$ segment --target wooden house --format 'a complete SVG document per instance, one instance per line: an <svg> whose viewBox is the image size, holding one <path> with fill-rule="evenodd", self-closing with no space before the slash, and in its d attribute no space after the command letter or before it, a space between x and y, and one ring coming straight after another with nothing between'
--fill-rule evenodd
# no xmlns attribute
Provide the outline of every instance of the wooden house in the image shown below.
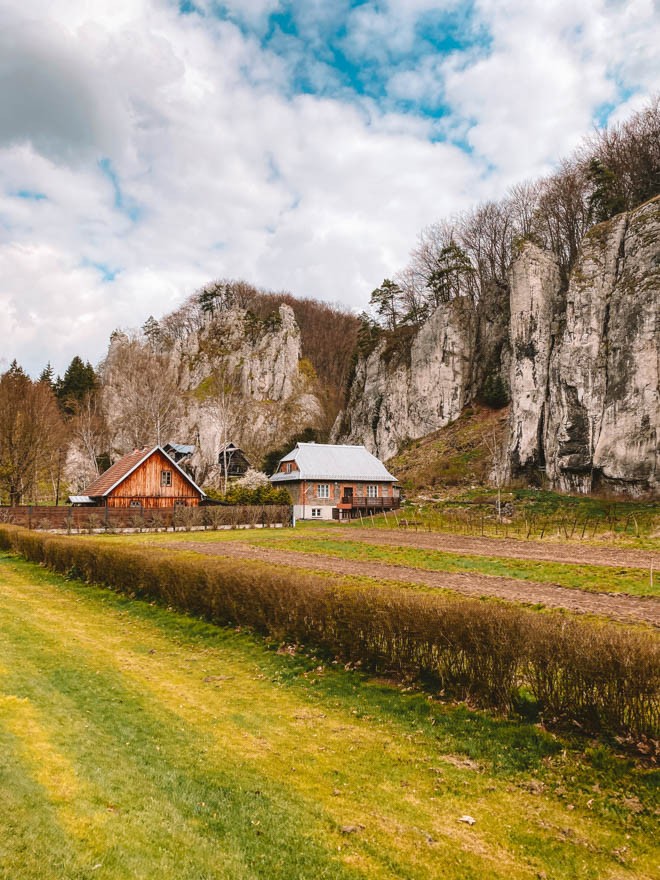
<svg viewBox="0 0 660 880"><path fill-rule="evenodd" d="M218 455L219 476L224 477L226 473L227 478L238 478L244 475L251 466L251 464L244 452L232 442L227 442L221 446Z"/></svg>
<svg viewBox="0 0 660 880"><path fill-rule="evenodd" d="M281 460L276 471L270 479L275 486L286 488L292 498L295 519L342 520L398 508L400 504L400 495L396 478L388 472L384 465L363 446L307 443L298 443L295 448Z"/></svg>
<svg viewBox="0 0 660 880"><path fill-rule="evenodd" d="M116 462L88 486L82 496L71 496L72 503L108 507L119 507L170 508L178 506L198 506L206 496L187 473L158 446L133 451Z"/></svg>

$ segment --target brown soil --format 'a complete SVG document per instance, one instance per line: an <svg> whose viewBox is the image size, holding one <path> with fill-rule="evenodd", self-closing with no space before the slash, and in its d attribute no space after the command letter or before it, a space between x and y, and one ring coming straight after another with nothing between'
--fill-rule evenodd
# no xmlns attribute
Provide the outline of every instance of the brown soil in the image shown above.
<svg viewBox="0 0 660 880"><path fill-rule="evenodd" d="M594 593L566 588L551 584L469 573L432 572L399 565L338 559L315 554L284 551L236 542L217 544L172 541L162 546L201 553L263 562L272 565L280 565L301 569L328 572L341 575L358 576L449 590L475 597L496 597L510 601L564 609L574 612L595 614L626 622L644 622L660 628L660 599L628 596L624 594ZM470 553L478 555L473 546ZM539 558L530 554L524 558ZM352 539L353 533L345 535Z"/></svg>
<svg viewBox="0 0 660 880"><path fill-rule="evenodd" d="M421 532L406 530L388 531L381 529L351 529L344 530L336 529L321 533L334 540L361 541L369 543L433 550L439 552L466 555L507 558L588 565L598 565L621 568L649 568L652 564L655 571L660 571L660 553L648 550L639 550L627 548L601 547L579 543L555 543L506 538L478 537L440 533ZM313 532L314 536L319 536L320 532Z"/></svg>

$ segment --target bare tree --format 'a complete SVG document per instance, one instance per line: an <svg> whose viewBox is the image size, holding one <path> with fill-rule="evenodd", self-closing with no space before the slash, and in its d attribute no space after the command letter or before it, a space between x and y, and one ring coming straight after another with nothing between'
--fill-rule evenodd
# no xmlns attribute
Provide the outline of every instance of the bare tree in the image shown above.
<svg viewBox="0 0 660 880"><path fill-rule="evenodd" d="M99 461L110 446L108 428L98 393L89 393L77 404L73 415L70 421L70 430L72 442L78 445L86 461L91 475L99 475Z"/></svg>
<svg viewBox="0 0 660 880"><path fill-rule="evenodd" d="M33 497L42 479L48 479L49 467L63 442L63 430L62 421L52 389L46 382L33 382L14 362L8 371L0 377L0 485L8 494L10 504L17 505L27 497Z"/></svg>
<svg viewBox="0 0 660 880"><path fill-rule="evenodd" d="M240 433L241 417L241 397L239 384L236 372L222 364L217 367L204 383L203 396L203 402L204 408L217 433L217 447L223 472L223 494L227 493L229 467L231 463L231 454L227 447L232 438L232 433Z"/></svg>
<svg viewBox="0 0 660 880"><path fill-rule="evenodd" d="M155 444L161 445L169 439L177 426L182 408L182 396L168 356L152 350L150 346L138 339L125 337L114 346L103 369L105 381L103 399L104 407L110 417L112 434L122 450Z"/></svg>
<svg viewBox="0 0 660 880"><path fill-rule="evenodd" d="M498 521L502 521L502 512L501 495L508 473L508 462L506 456L506 446L498 435L497 431L494 429L485 436L482 442L489 454L491 463L491 474L497 489L497 507Z"/></svg>

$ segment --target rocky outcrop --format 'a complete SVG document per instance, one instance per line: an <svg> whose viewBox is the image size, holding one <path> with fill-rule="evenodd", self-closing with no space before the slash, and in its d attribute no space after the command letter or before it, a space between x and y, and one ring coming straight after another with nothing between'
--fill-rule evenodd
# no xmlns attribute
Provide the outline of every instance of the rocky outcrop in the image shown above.
<svg viewBox="0 0 660 880"><path fill-rule="evenodd" d="M660 197L592 229L585 238L566 290L555 257L528 241L512 265L507 302L501 290L489 291L475 308L463 297L439 308L404 347L406 357L392 358L392 343L386 339L358 362L346 409L334 429L335 440L363 443L382 458L393 456L405 441L422 437L455 419L464 405L478 396L489 373L506 377L510 398L510 439L506 457L510 474L568 491L586 492L603 488L635 494L660 490L658 444L660 429L659 366L660 318Z"/></svg>
<svg viewBox="0 0 660 880"><path fill-rule="evenodd" d="M470 382L474 351L476 320L473 303L468 298L459 298L439 308L413 337L400 336L397 349L387 337L367 357L359 360L346 409L338 418L333 434L335 439L341 435L342 442L364 444L369 450L383 458L392 457L402 444L411 439L419 438L457 418L466 402Z"/></svg>
<svg viewBox="0 0 660 880"><path fill-rule="evenodd" d="M547 389L547 377L550 358L554 310L560 285L559 267L553 256L528 242L512 266L510 293L510 341L511 361L509 377L511 400L511 438L510 455L512 471L519 472L538 467L543 464L543 428Z"/></svg>
<svg viewBox="0 0 660 880"><path fill-rule="evenodd" d="M658 366L660 331L660 200L655 199L627 215L620 215L592 229L585 239L569 285L564 329L556 342L550 364L548 390L548 420L544 439L548 475L554 485L569 492L607 488L636 493L658 488L658 435L660 420L659 370Z"/></svg>
<svg viewBox="0 0 660 880"><path fill-rule="evenodd" d="M300 369L301 349L300 333L292 309L284 303L276 314L261 322L245 310L232 309L204 317L200 324L173 338L164 335L147 340L139 335L114 334L103 369L103 397L116 455L144 443L173 441L192 444L197 448L193 459L187 462L199 484L213 485L216 480L219 446L230 439L242 447L258 466L262 454L303 427L318 425L323 416L314 378Z"/></svg>

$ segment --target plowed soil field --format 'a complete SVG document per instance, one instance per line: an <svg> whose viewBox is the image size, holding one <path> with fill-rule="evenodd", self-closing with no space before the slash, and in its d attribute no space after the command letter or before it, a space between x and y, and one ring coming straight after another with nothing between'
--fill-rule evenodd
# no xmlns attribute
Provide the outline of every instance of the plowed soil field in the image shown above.
<svg viewBox="0 0 660 880"><path fill-rule="evenodd" d="M504 600L603 616L626 622L643 622L660 628L660 600L652 597L640 597L609 593L592 593L551 584L511 578L471 573L440 572L381 562L366 562L334 558L317 553L292 552L235 541L214 544L180 541L172 541L160 546L212 555L218 555L347 576L355 576L449 590L475 597L496 597ZM572 547L496 539L441 535L388 533L376 530L366 532L351 530L344 533L347 539L468 554L573 563L627 567L650 566L652 559L660 566L660 555L646 551ZM333 530L332 539L344 536Z"/></svg>

